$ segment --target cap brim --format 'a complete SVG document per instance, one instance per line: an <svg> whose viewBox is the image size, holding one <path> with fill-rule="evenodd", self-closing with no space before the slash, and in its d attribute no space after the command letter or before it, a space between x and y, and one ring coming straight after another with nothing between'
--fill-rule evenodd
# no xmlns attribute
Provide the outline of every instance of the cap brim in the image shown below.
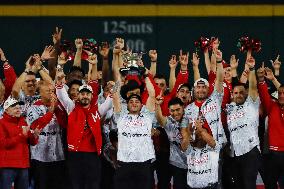
<svg viewBox="0 0 284 189"><path fill-rule="evenodd" d="M93 92L88 89L81 89L79 92L79 93L83 92L87 92L91 93Z"/></svg>

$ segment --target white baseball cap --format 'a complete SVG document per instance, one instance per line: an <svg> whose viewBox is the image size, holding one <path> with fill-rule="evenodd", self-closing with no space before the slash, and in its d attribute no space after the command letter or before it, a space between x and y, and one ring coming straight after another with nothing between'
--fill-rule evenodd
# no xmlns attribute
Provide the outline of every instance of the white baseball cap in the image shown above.
<svg viewBox="0 0 284 189"><path fill-rule="evenodd" d="M9 96L5 102L4 103L4 108L3 106L4 110L4 111L11 106L17 104L19 104L19 101L14 98L10 96Z"/></svg>
<svg viewBox="0 0 284 189"><path fill-rule="evenodd" d="M208 87L209 87L209 83L206 79L202 78L200 78L194 82L194 87L195 87L199 84L203 84L207 86Z"/></svg>
<svg viewBox="0 0 284 189"><path fill-rule="evenodd" d="M79 92L81 92L85 91L93 93L92 87L90 85L84 84L85 85L81 85L79 88Z"/></svg>

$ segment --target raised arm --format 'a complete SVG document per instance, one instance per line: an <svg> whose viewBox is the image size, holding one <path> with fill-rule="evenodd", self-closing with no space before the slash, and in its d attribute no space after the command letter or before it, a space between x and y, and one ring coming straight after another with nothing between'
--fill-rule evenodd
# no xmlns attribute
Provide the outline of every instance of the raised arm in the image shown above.
<svg viewBox="0 0 284 189"><path fill-rule="evenodd" d="M217 66L216 76L215 87L218 92L218 93L222 93L223 91L223 84L224 72L222 62L222 52L219 50L217 50L215 54L216 58Z"/></svg>
<svg viewBox="0 0 284 189"><path fill-rule="evenodd" d="M89 64L93 65L91 67L91 72L88 73L88 78L91 80L89 81L93 80L97 80L98 75L97 68L97 62L98 64L97 56L98 55L94 54L90 56L89 55L88 60ZM90 77L89 75L90 73Z"/></svg>
<svg viewBox="0 0 284 189"><path fill-rule="evenodd" d="M54 81L56 74L56 72L57 60L60 53L60 49L61 39L63 29L61 28L60 30L57 26L55 29L55 31L52 36L54 47L54 52L50 55L55 58L49 59L48 60L48 68L49 74Z"/></svg>
<svg viewBox="0 0 284 189"><path fill-rule="evenodd" d="M209 73L211 69L211 63L208 49L207 48L204 52L204 56L206 69L208 74L209 74Z"/></svg>
<svg viewBox="0 0 284 189"><path fill-rule="evenodd" d="M235 55L232 55L230 59L230 61L231 73L232 77L238 77L237 71L239 59L238 58L237 60Z"/></svg>
<svg viewBox="0 0 284 189"><path fill-rule="evenodd" d="M169 83L169 90L172 91L176 82L176 76L175 74L177 73L175 73L177 65L177 63L176 56L174 55L172 55L170 60L169 63L170 70Z"/></svg>
<svg viewBox="0 0 284 189"><path fill-rule="evenodd" d="M63 83L63 79L65 75L64 74L62 70L57 70L56 77L56 95L58 99L66 111L68 115L72 112L75 107L75 102L74 102L70 99L66 90L64 87Z"/></svg>
<svg viewBox="0 0 284 189"><path fill-rule="evenodd" d="M165 116L163 116L162 111L160 106L163 102L163 97L160 95L156 97L156 109L155 111L157 120L160 126L163 127L166 125L167 120Z"/></svg>
<svg viewBox="0 0 284 189"><path fill-rule="evenodd" d="M75 42L76 50L77 48L74 60L73 66L76 66L81 68L81 59L82 53L83 43L82 39L76 39Z"/></svg>
<svg viewBox="0 0 284 189"><path fill-rule="evenodd" d="M149 78L150 77L146 77L145 80L146 87L149 95L146 103L146 107L150 112L154 112L155 110L155 90L153 85Z"/></svg>
<svg viewBox="0 0 284 189"><path fill-rule="evenodd" d="M113 91L113 101L114 113L120 113L121 111L121 103L119 93L120 95L120 87L119 85L117 91ZM119 80L118 82L120 83Z"/></svg>
<svg viewBox="0 0 284 189"><path fill-rule="evenodd" d="M261 102L266 110L267 113L269 113L271 108L272 100L268 91L268 88L266 83L265 82L265 73L264 62L261 67L257 70L258 84L258 89L260 97Z"/></svg>
<svg viewBox="0 0 284 189"><path fill-rule="evenodd" d="M150 50L149 52L149 56L151 60L150 72L153 77L156 75L157 60L157 51L155 50Z"/></svg>
<svg viewBox="0 0 284 189"><path fill-rule="evenodd" d="M34 65L32 67L32 71L35 73L39 73L41 77L44 81L46 81L50 83L53 83L53 81L48 72L43 69L42 62L40 57L39 54L35 54L33 57L35 61Z"/></svg>
<svg viewBox="0 0 284 189"><path fill-rule="evenodd" d="M281 63L279 59L280 57L280 55L278 55L276 59L274 61L270 60L270 61L272 64L274 70L274 74L275 76L279 76L280 75L280 71Z"/></svg>
<svg viewBox="0 0 284 189"><path fill-rule="evenodd" d="M190 132L188 128L189 127L182 127L181 130L181 134L182 138L181 143L181 149L182 151L186 151L190 144L191 137L190 136Z"/></svg>
<svg viewBox="0 0 284 189"><path fill-rule="evenodd" d="M270 68L266 67L265 70L265 74L266 72L265 78L271 81L272 81L272 82L277 90L278 90L278 89L281 85L281 84L277 79L273 73L273 72Z"/></svg>
<svg viewBox="0 0 284 189"><path fill-rule="evenodd" d="M195 53L193 53L192 63L193 67L194 81L198 80L200 78L199 65L199 59L197 54ZM208 74L210 72L209 70Z"/></svg>
<svg viewBox="0 0 284 189"><path fill-rule="evenodd" d="M106 83L110 80L110 75L109 58L109 50L110 50L109 46L105 41L105 44L99 48L99 52L102 57L102 83L101 83L103 86L107 84Z"/></svg>
<svg viewBox="0 0 284 189"><path fill-rule="evenodd" d="M179 62L181 66L181 71L188 71L189 56L189 52L188 52L185 54L183 54L182 50L180 50L179 61Z"/></svg>
<svg viewBox="0 0 284 189"><path fill-rule="evenodd" d="M255 72L255 59L251 56L247 61L247 63L249 67L250 72L249 75L249 88L248 95L255 101L258 96L257 85L256 77Z"/></svg>

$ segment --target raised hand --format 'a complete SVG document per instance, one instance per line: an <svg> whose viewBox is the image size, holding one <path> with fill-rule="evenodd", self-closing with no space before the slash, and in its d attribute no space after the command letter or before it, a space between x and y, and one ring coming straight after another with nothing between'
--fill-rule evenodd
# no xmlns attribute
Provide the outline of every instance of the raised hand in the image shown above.
<svg viewBox="0 0 284 189"><path fill-rule="evenodd" d="M48 60L54 58L56 58L51 56L55 51L55 47L54 49L53 46L46 46L41 56L41 60Z"/></svg>
<svg viewBox="0 0 284 189"><path fill-rule="evenodd" d="M55 32L52 36L54 45L55 44L56 44L60 42L62 35L62 33L63 29L61 28L60 30L57 26Z"/></svg>
<svg viewBox="0 0 284 189"><path fill-rule="evenodd" d="M53 93L52 92L50 99L50 103L49 110L50 112L54 112L55 109L58 104L58 100L55 94Z"/></svg>
<svg viewBox="0 0 284 189"><path fill-rule="evenodd" d="M256 73L259 81L262 82L260 81L264 81L265 77L265 71L264 62L262 62L262 66L259 68L258 68Z"/></svg>
<svg viewBox="0 0 284 189"><path fill-rule="evenodd" d="M121 48L121 51L124 47L124 39L120 38L116 38L116 46L117 44L120 50Z"/></svg>
<svg viewBox="0 0 284 189"><path fill-rule="evenodd" d="M218 62L222 61L222 51L220 50L216 50L214 54L216 58L217 63Z"/></svg>
<svg viewBox="0 0 284 189"><path fill-rule="evenodd" d="M97 56L96 54L92 54L94 55L89 55L87 61L91 64L93 65L98 63Z"/></svg>
<svg viewBox="0 0 284 189"><path fill-rule="evenodd" d="M192 61L193 66L198 67L200 58L199 58L197 53L193 53L193 56L191 61Z"/></svg>
<svg viewBox="0 0 284 189"><path fill-rule="evenodd" d="M110 48L107 42L104 42L102 46L99 47L99 52L101 56L105 58L108 57L109 52Z"/></svg>
<svg viewBox="0 0 284 189"><path fill-rule="evenodd" d="M4 53L2 49L0 47L0 57L2 62L3 60L3 62L7 60Z"/></svg>
<svg viewBox="0 0 284 189"><path fill-rule="evenodd" d="M239 60L238 58L237 60L235 55L232 55L230 59L230 65L231 69L237 69Z"/></svg>
<svg viewBox="0 0 284 189"><path fill-rule="evenodd" d="M275 70L279 70L281 65L281 63L279 59L280 57L280 55L278 55L276 59L274 61L272 60L269 61L271 62L274 69Z"/></svg>
<svg viewBox="0 0 284 189"><path fill-rule="evenodd" d="M157 96L155 102L157 105L161 105L163 103L164 99L165 98L161 96L163 95L161 94Z"/></svg>
<svg viewBox="0 0 284 189"><path fill-rule="evenodd" d="M55 78L56 82L58 85L62 84L65 77L65 75L62 68L58 68L56 72L56 77Z"/></svg>
<svg viewBox="0 0 284 189"><path fill-rule="evenodd" d="M187 68L189 56L189 52L186 53L188 54L183 54L182 50L180 50L179 61L182 67L183 65L185 67L186 66Z"/></svg>
<svg viewBox="0 0 284 189"><path fill-rule="evenodd" d="M275 77L272 70L270 68L266 67L265 68L265 76L264 77L271 81L275 79Z"/></svg>
<svg viewBox="0 0 284 189"><path fill-rule="evenodd" d="M149 52L149 56L152 62L156 62L157 60L157 51L155 50L150 50Z"/></svg>
<svg viewBox="0 0 284 189"><path fill-rule="evenodd" d="M214 51L218 50L220 43L219 39L217 38L216 38L213 43L212 46L212 47Z"/></svg>
<svg viewBox="0 0 284 189"><path fill-rule="evenodd" d="M75 41L75 45L77 49L82 49L83 45L83 43L82 39L77 38Z"/></svg>
<svg viewBox="0 0 284 189"><path fill-rule="evenodd" d="M63 51L58 57L57 62L58 60L58 65L63 65L67 63L68 61L68 60L65 53Z"/></svg>
<svg viewBox="0 0 284 189"><path fill-rule="evenodd" d="M175 69L177 67L177 63L178 63L176 59L176 55L172 55L170 61L169 62L169 66L171 69Z"/></svg>
<svg viewBox="0 0 284 189"><path fill-rule="evenodd" d="M36 71L37 73L39 69L40 70L42 66L42 63L41 58L39 54L34 54L33 56L34 64L32 66L32 71L36 73Z"/></svg>
<svg viewBox="0 0 284 189"><path fill-rule="evenodd" d="M254 68L255 64L255 59L251 56L247 59L246 64L247 64L249 68Z"/></svg>

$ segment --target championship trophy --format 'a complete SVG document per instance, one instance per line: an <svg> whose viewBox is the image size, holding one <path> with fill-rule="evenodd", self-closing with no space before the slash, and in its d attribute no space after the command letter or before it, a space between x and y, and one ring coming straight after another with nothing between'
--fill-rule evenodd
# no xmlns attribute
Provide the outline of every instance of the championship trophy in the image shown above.
<svg viewBox="0 0 284 189"><path fill-rule="evenodd" d="M124 64L124 67L120 69L120 74L121 72L122 76L129 76L127 75L137 76L140 78L143 76L146 70L144 67L139 65L142 61L142 57L144 53L143 52L139 53L134 53L127 51L129 52L124 53L122 56Z"/></svg>

